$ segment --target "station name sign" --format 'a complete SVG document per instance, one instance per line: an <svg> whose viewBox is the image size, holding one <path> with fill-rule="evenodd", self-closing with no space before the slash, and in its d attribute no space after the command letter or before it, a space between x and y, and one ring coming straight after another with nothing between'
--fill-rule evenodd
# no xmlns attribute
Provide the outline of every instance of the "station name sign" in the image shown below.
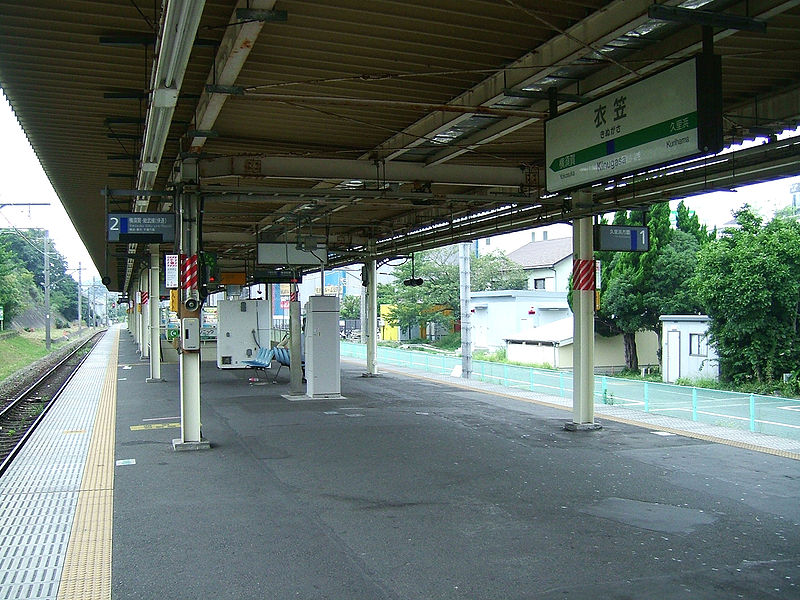
<svg viewBox="0 0 800 600"><path fill-rule="evenodd" d="M171 213L109 213L107 226L108 242L142 243L154 243L175 242L175 215Z"/></svg>
<svg viewBox="0 0 800 600"><path fill-rule="evenodd" d="M600 225L595 225L594 230L594 249L598 251L646 252L650 249L649 238L649 228L644 226Z"/></svg>
<svg viewBox="0 0 800 600"><path fill-rule="evenodd" d="M718 56L701 55L546 121L546 184L548 191L553 192L577 188L613 178L648 167L667 163L699 154L718 152L722 147L721 70Z"/></svg>

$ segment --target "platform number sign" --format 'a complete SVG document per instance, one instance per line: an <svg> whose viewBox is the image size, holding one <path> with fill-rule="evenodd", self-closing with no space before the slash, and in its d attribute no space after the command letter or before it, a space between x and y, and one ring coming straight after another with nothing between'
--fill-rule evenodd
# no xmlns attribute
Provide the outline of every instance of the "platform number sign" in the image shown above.
<svg viewBox="0 0 800 600"><path fill-rule="evenodd" d="M107 232L109 242L146 243L174 242L175 238L175 215L171 213L111 213L108 215Z"/></svg>
<svg viewBox="0 0 800 600"><path fill-rule="evenodd" d="M650 249L649 238L649 228L644 226L601 225L594 226L594 249L598 251L646 252Z"/></svg>

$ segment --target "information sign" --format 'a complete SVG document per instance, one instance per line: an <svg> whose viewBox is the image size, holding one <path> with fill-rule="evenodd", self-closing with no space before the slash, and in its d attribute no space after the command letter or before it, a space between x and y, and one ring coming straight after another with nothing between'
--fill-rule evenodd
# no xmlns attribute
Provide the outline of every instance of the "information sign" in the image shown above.
<svg viewBox="0 0 800 600"><path fill-rule="evenodd" d="M645 226L598 225L594 226L594 249L598 251L614 251L645 252L649 250L649 229Z"/></svg>
<svg viewBox="0 0 800 600"><path fill-rule="evenodd" d="M722 142L721 94L721 72L715 56L694 58L546 121L546 183L548 191L553 192L581 187L651 166L666 163L702 153L720 151Z"/></svg>
<svg viewBox="0 0 800 600"><path fill-rule="evenodd" d="M179 280L179 254L165 254L165 287L168 289L177 289Z"/></svg>
<svg viewBox="0 0 800 600"><path fill-rule="evenodd" d="M174 242L175 238L175 215L171 213L108 213L108 242L151 243Z"/></svg>

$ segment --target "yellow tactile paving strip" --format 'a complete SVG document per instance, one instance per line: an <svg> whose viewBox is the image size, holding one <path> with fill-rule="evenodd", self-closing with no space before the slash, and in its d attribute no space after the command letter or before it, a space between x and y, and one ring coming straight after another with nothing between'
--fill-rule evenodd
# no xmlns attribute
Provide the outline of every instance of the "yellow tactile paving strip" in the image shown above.
<svg viewBox="0 0 800 600"><path fill-rule="evenodd" d="M87 457L57 597L61 600L111 599L111 576L115 431L119 330L117 329L105 376Z"/></svg>

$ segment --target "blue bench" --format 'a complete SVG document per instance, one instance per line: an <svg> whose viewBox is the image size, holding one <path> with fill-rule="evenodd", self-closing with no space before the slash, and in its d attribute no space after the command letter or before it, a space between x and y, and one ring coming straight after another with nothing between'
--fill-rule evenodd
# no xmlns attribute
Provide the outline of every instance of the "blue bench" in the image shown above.
<svg viewBox="0 0 800 600"><path fill-rule="evenodd" d="M259 350L255 358L251 360L243 361L244 364L253 369L263 371L266 378L266 369L270 369L273 360L278 363L278 368L271 382L276 383L277 378L283 366L290 367L290 353L288 348L282 347L275 347L270 349L262 348Z"/></svg>
<svg viewBox="0 0 800 600"><path fill-rule="evenodd" d="M263 371L266 378L266 369L272 368L271 367L272 362L275 357L275 349L260 348L255 359L243 361L244 364L253 369L259 371Z"/></svg>

